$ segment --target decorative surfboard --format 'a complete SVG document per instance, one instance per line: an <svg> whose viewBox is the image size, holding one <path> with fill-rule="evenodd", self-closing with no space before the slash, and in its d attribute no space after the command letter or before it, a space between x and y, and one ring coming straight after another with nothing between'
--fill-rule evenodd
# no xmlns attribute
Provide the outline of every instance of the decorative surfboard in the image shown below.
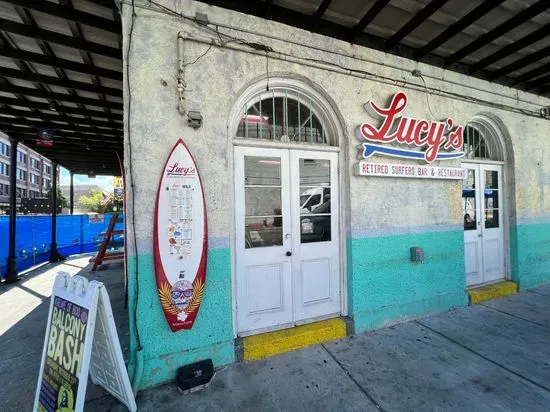
<svg viewBox="0 0 550 412"><path fill-rule="evenodd" d="M179 330L192 328L198 313L205 287L207 259L207 219L203 188L196 164L183 140L179 139L171 152L164 166L157 194L154 222L154 261L157 287L161 305L170 328L174 332Z"/></svg>

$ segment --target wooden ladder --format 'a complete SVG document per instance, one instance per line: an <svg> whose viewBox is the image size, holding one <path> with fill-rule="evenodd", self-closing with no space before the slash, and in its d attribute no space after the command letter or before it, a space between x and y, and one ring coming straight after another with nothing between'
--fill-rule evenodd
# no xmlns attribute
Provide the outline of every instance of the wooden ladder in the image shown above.
<svg viewBox="0 0 550 412"><path fill-rule="evenodd" d="M102 264L103 261L107 261L124 260L124 252L106 253L107 248L111 240L112 236L119 234L123 234L125 230L114 230L115 224L119 221L118 217L120 213L113 213L106 232L100 233L104 238L99 248L98 252L96 256L90 259L90 262L94 264L91 271L96 271L97 267Z"/></svg>

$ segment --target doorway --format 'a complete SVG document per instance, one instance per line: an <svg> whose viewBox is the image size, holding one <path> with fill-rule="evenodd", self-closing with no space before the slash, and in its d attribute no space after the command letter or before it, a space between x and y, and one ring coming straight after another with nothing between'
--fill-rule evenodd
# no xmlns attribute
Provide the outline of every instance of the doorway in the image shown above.
<svg viewBox="0 0 550 412"><path fill-rule="evenodd" d="M236 275L237 333L242 336L265 331L279 329L326 318L339 316L341 312L340 291L340 255L338 165L338 153L284 148L267 148L236 146L235 151Z"/></svg>
<svg viewBox="0 0 550 412"><path fill-rule="evenodd" d="M504 247L503 210L503 192L502 165L488 164L462 163L462 167L468 170L467 179L463 181L462 194L462 199L464 215L464 244L466 283L468 287L502 280L506 277Z"/></svg>

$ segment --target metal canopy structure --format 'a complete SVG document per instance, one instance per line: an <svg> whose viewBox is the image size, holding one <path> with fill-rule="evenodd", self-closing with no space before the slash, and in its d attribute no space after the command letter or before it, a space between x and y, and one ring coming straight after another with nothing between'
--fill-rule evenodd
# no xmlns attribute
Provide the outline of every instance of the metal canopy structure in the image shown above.
<svg viewBox="0 0 550 412"><path fill-rule="evenodd" d="M511 87L550 97L550 0L285 0L241 1L237 0L199 0L206 3L261 17L356 44L379 50Z"/></svg>
<svg viewBox="0 0 550 412"><path fill-rule="evenodd" d="M76 174L121 175L118 156L123 157L122 31L119 13L114 0L0 0L0 131L33 149ZM51 131L54 137L54 147L36 146L37 133L43 129Z"/></svg>

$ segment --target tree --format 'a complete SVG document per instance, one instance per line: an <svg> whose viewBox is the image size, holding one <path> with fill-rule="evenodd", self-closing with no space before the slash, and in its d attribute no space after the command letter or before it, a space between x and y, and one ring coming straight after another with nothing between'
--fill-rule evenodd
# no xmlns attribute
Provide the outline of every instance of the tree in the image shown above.
<svg viewBox="0 0 550 412"><path fill-rule="evenodd" d="M113 194L104 194L103 190L96 189L92 189L89 195L79 196L78 202L86 207L89 211L102 214L104 213L113 211L113 207L115 206L113 199L114 199Z"/></svg>
<svg viewBox="0 0 550 412"><path fill-rule="evenodd" d="M64 208L68 208L69 206L69 202L67 198L63 196L61 189L58 185L56 189L57 197L57 209L60 210ZM51 186L48 191L47 195L48 199L52 200L51 199L53 194L52 192L53 186Z"/></svg>

